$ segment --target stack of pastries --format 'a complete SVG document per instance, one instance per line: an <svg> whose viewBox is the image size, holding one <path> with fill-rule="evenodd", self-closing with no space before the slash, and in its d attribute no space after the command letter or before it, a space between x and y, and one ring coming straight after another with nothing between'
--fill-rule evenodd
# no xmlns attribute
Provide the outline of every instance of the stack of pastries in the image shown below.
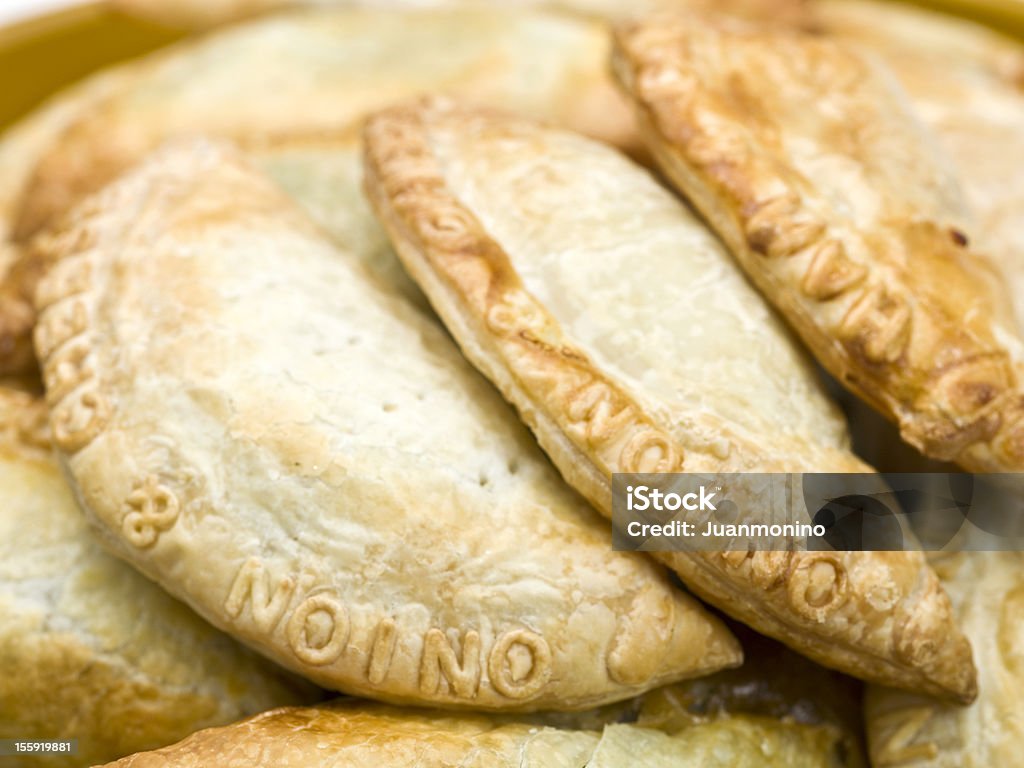
<svg viewBox="0 0 1024 768"><path fill-rule="evenodd" d="M118 0L122 11L206 30L171 47L89 77L29 115L0 138L0 709L0 739L76 739L75 754L0 756L0 766L457 766L943 768L1023 764L1024 562L1015 552L617 552L610 547L611 475L626 472L876 472L948 461L975 472L1024 471L1024 188L1012 169L1024 155L1024 47L966 21L874 0L642 0L362 2ZM884 416L855 453L837 393Z"/></svg>

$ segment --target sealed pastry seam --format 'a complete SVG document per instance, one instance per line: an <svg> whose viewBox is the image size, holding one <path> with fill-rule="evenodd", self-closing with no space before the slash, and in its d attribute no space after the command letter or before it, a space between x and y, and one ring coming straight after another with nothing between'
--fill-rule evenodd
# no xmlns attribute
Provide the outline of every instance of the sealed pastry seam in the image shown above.
<svg viewBox="0 0 1024 768"><path fill-rule="evenodd" d="M425 137L430 128L423 122L436 113L445 121L472 120L475 114L441 99L390 109L371 118L365 132L366 190L410 274L421 285L467 355L517 408L568 481L609 517L611 513L611 473L702 471L721 465L721 457L687 448L568 339L557 322L524 287L509 258L447 186L444 175ZM658 553L658 557L676 570L697 594L769 634L788 641L819 631L829 615L859 587L845 576L859 554L759 553ZM952 657L935 658L935 627L916 627L921 615L950 618L948 600L920 555L903 556L918 564L916 583L908 590L898 618L878 615L877 622L901 622L890 628L895 648L871 649L836 634L828 638L799 638L798 648L822 663L969 701L975 694L969 647L963 641ZM808 576L818 563L836 574L830 598L814 593ZM844 462L850 471L870 471L852 456L833 450L832 465ZM765 590L754 604L745 589ZM874 573L864 583L865 589L878 589Z"/></svg>
<svg viewBox="0 0 1024 768"><path fill-rule="evenodd" d="M533 500L520 500L519 525L536 513L548 520L541 536L562 537L572 530L580 562L566 560L565 571L540 565L541 538L525 553L480 551L473 567L489 561L493 574L507 568L511 585L461 584L468 576L429 570L424 561L444 560L445 553L417 554L376 526L357 536L411 558L391 566L397 579L406 565L445 582L441 592L455 591L460 605L448 605L446 595L419 598L420 584L406 585L385 600L376 600L372 583L362 582L366 559L350 566L308 554L299 561L275 538L250 546L250 535L217 521L267 513L218 499L216 487L229 482L206 465L211 457L177 426L159 425L177 437L150 434L131 420L142 417L138 409L137 378L124 370L146 351L124 337L114 297L133 268L161 269L159 254L146 260L136 249L150 247L190 254L196 225L241 234L243 221L268 221L269 233L292 248L306 242L317 259L332 251L313 226L265 181L215 147L168 148L141 169L83 205L65 228L51 233L48 247L64 255L36 292L40 318L35 338L43 366L55 443L67 461L86 508L98 518L113 548L215 623L285 665L326 686L401 702L426 702L491 709L576 708L624 697L664 681L737 664L741 655L733 637L689 596L673 591L667 579L640 557L614 555L599 547L581 504L539 460L522 471L538 474ZM542 599L566 617L559 620L504 594L531 591L551 578ZM221 386L170 361L159 374L199 389ZM379 480L365 480L369 497L356 512L361 520L381 507ZM204 567L208 537L223 537L219 552L228 567ZM331 482L314 490L333 506L329 519L338 521L340 493ZM588 612L603 624L602 635L581 634L575 623ZM278 510L291 508L287 478L278 479ZM436 472L418 494L436 494L448 475ZM317 468L345 458L315 454L307 460ZM463 605L459 589L494 597ZM275 349L240 335L253 355ZM128 466L109 467L111 455L140 457ZM447 501L457 511L477 490L475 479L463 500ZM203 175L203 191L190 194L193 174ZM225 199L241 219L221 219ZM444 345L438 330L424 326L420 332ZM428 523L414 503L409 512L422 527ZM351 280L354 268L329 268ZM405 485L394 489L396 503L405 500ZM300 536L280 533L301 548ZM210 290L212 277L193 290ZM116 338L123 347L106 348Z"/></svg>
<svg viewBox="0 0 1024 768"><path fill-rule="evenodd" d="M689 57L688 31L680 21L622 26L617 33L612 67L626 90L633 95L641 127L658 162L719 232L753 280L774 300L828 369L863 398L899 423L904 439L933 457L956 460L975 471L1010 471L1024 467L1024 405L1015 346L1008 350L998 333L978 333L909 285L914 279L863 255L874 249L918 252L946 265L973 259L963 234L934 220L904 220L888 232L860 233L808 199L808 185L773 157L770 138L747 129L712 86L705 86ZM807 46L823 46L820 76L833 78L836 89L873 76L867 65L840 48L812 39Z"/></svg>

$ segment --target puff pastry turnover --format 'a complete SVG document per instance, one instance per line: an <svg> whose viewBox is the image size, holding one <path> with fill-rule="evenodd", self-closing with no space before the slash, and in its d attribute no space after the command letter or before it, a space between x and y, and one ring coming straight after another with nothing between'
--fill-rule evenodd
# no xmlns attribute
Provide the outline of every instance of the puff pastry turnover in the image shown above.
<svg viewBox="0 0 1024 768"><path fill-rule="evenodd" d="M464 716L458 718L352 705L336 705L316 708L276 709L232 726L200 732L172 747L133 756L111 764L120 768L197 768L214 764L226 768L314 768L343 765L347 768L517 768L661 768L667 765L690 768L846 768L828 731L790 723L771 723L753 718L729 718L669 733L628 724L607 725L602 732L564 729Z"/></svg>
<svg viewBox="0 0 1024 768"><path fill-rule="evenodd" d="M1021 344L990 263L969 247L959 186L935 150L935 140L918 125L892 78L834 40L797 33L764 32L738 24L711 23L695 16L624 26L618 34L614 69L637 105L643 132L665 173L712 225L754 282L785 316L822 363L835 377L897 423L905 440L933 458L954 460L975 471L1015 471L1024 468L1024 398L1020 386Z"/></svg>
<svg viewBox="0 0 1024 768"><path fill-rule="evenodd" d="M906 5L855 0L829 0L816 9L820 26L829 34L875 56L891 68L910 97L917 114L937 136L944 151L956 167L971 214L972 234L1006 274L1014 301L1018 328L1024 327L1024 175L1010 171L1024 164L1024 46L987 28L966 21Z"/></svg>
<svg viewBox="0 0 1024 768"><path fill-rule="evenodd" d="M21 157L39 157L17 206L14 235L21 244L88 193L96 191L169 137L201 134L232 139L252 148L290 138L335 134L357 125L366 111L426 91L441 90L561 123L625 147L639 148L628 101L616 90L606 65L610 42L605 23L553 12L469 8L458 10L376 10L342 9L299 12L258 20L180 44L122 68L121 82L88 110L63 119L59 138ZM38 250L23 252L0 295L0 371L4 367L5 337L16 357L7 367L23 364L34 317L23 296L30 296L44 268Z"/></svg>
<svg viewBox="0 0 1024 768"><path fill-rule="evenodd" d="M429 702L482 709L580 708L739 662L739 648L724 627L643 558L610 552L605 530L586 503L566 488L500 398L463 360L435 322L361 267L358 256L333 245L269 182L210 144L169 148L82 206L66 226L47 240L63 257L40 286L36 344L44 369L54 435L82 500L117 551L213 622L285 665L328 687L397 702Z"/></svg>
<svg viewBox="0 0 1024 768"><path fill-rule="evenodd" d="M888 689L869 687L867 694L866 711L869 745L874 765L907 768L980 768L1019 764L1024 746L1024 723L1020 718L1024 671L1024 556L1015 552L970 552L950 556L935 564L956 606L958 616L977 653L980 693L977 701L968 708L946 706L931 699Z"/></svg>
<svg viewBox="0 0 1024 768"><path fill-rule="evenodd" d="M572 134L439 101L394 108L373 117L366 127L366 188L399 254L467 355L516 407L565 478L604 513L610 514L613 472L868 471L847 449L843 422L819 386L814 373L781 324L702 224L644 171L612 149ZM920 553L716 553L659 553L695 593L744 622L828 666L894 685L969 700L975 693L970 648L953 623L948 600Z"/></svg>
<svg viewBox="0 0 1024 768"><path fill-rule="evenodd" d="M18 765L89 765L169 744L200 728L226 724L269 707L315 701L318 695L313 687L292 678L218 632L122 562L106 553L91 535L50 453L45 404L20 392L0 388L0 670L0 738L39 739L78 739L78 755L22 756Z"/></svg>

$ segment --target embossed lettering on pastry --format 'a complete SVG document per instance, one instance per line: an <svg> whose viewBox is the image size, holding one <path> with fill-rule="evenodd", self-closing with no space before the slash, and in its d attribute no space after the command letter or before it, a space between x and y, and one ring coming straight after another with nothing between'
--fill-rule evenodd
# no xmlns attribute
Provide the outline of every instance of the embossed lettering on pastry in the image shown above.
<svg viewBox="0 0 1024 768"><path fill-rule="evenodd" d="M215 623L292 669L328 687L389 700L484 708L578 708L737 663L739 650L728 631L644 558L609 551L606 528L548 465L506 405L465 362L434 321L360 266L358 255L334 246L269 182L208 144L167 149L83 206L52 242L67 244L62 258L40 287L36 343L43 362L54 434L83 502L120 553Z"/></svg>
<svg viewBox="0 0 1024 768"><path fill-rule="evenodd" d="M317 692L222 635L121 561L108 554L92 536L50 452L45 404L19 391L0 389L0 670L0 739L78 739L76 755L45 755L3 759L13 765L89 765L172 743L199 728L225 724L270 707L317 700Z"/></svg>
<svg viewBox="0 0 1024 768"><path fill-rule="evenodd" d="M1006 170L1024 166L1024 46L986 27L907 5L856 0L830 0L817 8L821 26L830 35L858 46L864 52L878 57L893 70L910 97L917 114L937 136L944 151L953 162L971 210L972 238L991 255L1005 274L1014 300L1018 326L1024 330L1024 217L1024 175Z"/></svg>
<svg viewBox="0 0 1024 768"><path fill-rule="evenodd" d="M519 410L565 478L609 516L613 472L871 471L849 452L844 423L788 332L703 224L645 171L615 151L580 136L439 101L395 108L371 119L366 130L367 188L401 258L469 357ZM744 622L824 664L858 676L965 700L974 696L974 677L969 646L952 622L948 600L920 553L718 553L658 553L698 595Z"/></svg>
<svg viewBox="0 0 1024 768"><path fill-rule="evenodd" d="M1020 701L1024 684L1024 652L1021 641L1024 636L1024 556L1015 552L971 552L950 556L936 565L956 606L958 616L975 649L978 663L979 697L969 708L944 705L931 699L888 689L871 687L867 691L866 713L869 744L874 765L907 768L977 768L1018 764L1024 747L1024 725L1020 718Z"/></svg>
<svg viewBox="0 0 1024 768"><path fill-rule="evenodd" d="M690 18L675 22L665 20L626 27L619 32L614 66L623 85L634 97L645 137L666 174L709 220L751 278L786 317L821 362L838 379L898 424L905 440L934 458L955 460L969 469L1015 471L1024 468L1024 397L1020 384L1020 346L1008 304L989 261L973 250L959 189L932 136L922 129L893 78L833 40L794 33L766 35L737 25L717 25Z"/></svg>
<svg viewBox="0 0 1024 768"><path fill-rule="evenodd" d="M87 109L127 82L131 69L127 66L96 75L54 97L30 115L6 130L0 138L0 376L18 375L35 368L36 363L31 343L31 328L34 322L33 294L38 278L35 272L40 266L31 259L20 259L21 252L11 240L25 190L41 157L51 148L61 133Z"/></svg>
<svg viewBox="0 0 1024 768"><path fill-rule="evenodd" d="M203 731L171 747L133 756L109 765L121 768L197 768L214 764L226 768L325 768L343 765L349 768L448 768L452 766L499 768L620 768L627 765L639 768L804 768L847 768L850 764L842 759L826 731L793 723L773 723L755 718L724 718L669 732L626 724L607 725L602 731L576 730L513 722L508 718L492 720L477 716L451 717L353 705L336 705L316 708L291 708L268 712L231 726Z"/></svg>

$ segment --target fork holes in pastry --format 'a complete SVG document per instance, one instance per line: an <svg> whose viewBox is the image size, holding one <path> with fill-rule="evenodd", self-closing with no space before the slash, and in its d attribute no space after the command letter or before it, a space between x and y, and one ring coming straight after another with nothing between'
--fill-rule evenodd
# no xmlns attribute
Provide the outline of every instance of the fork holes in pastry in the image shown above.
<svg viewBox="0 0 1024 768"><path fill-rule="evenodd" d="M508 473L511 475L516 475L520 468L519 458L513 458L508 460L507 467Z"/></svg>
<svg viewBox="0 0 1024 768"><path fill-rule="evenodd" d="M386 413L391 413L397 410L398 408L397 404L389 402L382 403L382 411Z"/></svg>

